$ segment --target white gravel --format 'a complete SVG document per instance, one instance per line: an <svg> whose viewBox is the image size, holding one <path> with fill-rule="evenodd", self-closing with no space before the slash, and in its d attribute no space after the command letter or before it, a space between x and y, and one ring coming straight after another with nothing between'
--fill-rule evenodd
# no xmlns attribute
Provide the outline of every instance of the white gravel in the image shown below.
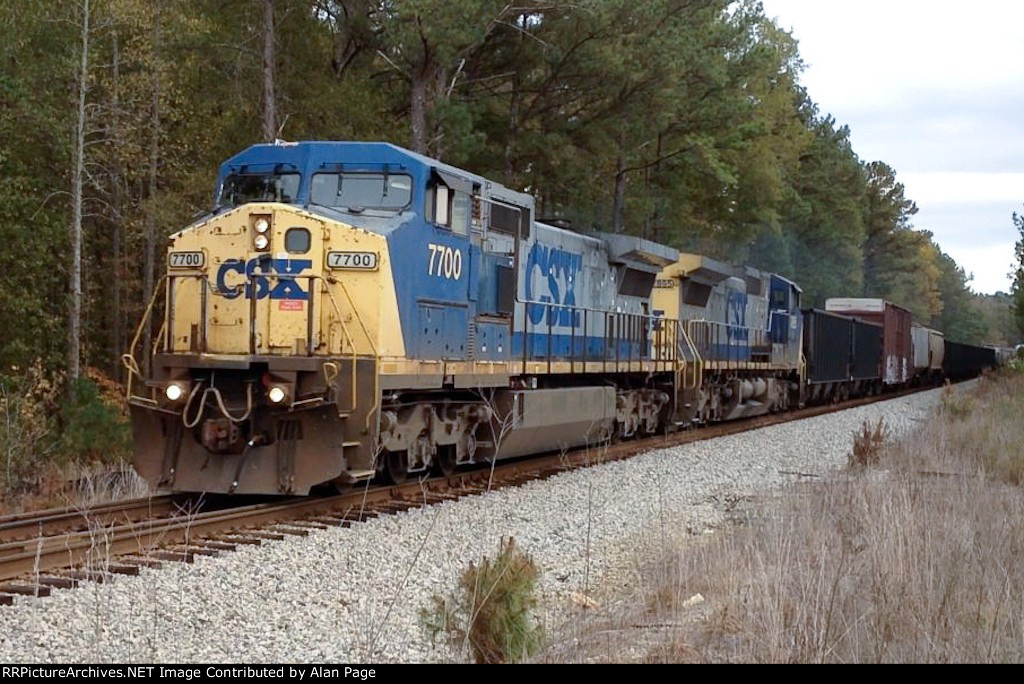
<svg viewBox="0 0 1024 684"><path fill-rule="evenodd" d="M601 583L623 577L643 549L662 546L666 537L681 530L698 534L718 525L738 499L771 492L811 474L822 475L845 464L854 433L864 420L882 416L895 433L907 430L939 401L939 389L835 414L648 453L632 459L581 470L519 487L379 518L349 529L335 528L214 557L199 558L192 565L176 563L104 584L59 591L45 599L24 598L11 607L0 607L0 662L185 662L420 661L452 659L452 653L430 643L417 618L432 594L454 586L458 572L470 562L495 553L502 537L513 536L542 570L543 622L554 627L572 614L580 594L601 595Z"/></svg>

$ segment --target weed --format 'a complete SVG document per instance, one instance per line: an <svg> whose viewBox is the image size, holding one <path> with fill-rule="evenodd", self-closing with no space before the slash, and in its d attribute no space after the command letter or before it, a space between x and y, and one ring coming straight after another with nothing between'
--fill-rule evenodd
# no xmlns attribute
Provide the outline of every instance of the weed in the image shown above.
<svg viewBox="0 0 1024 684"><path fill-rule="evenodd" d="M442 636L455 648L469 647L477 663L500 663L517 662L535 653L543 640L543 631L531 614L537 603L536 588L539 572L531 557L516 545L514 538L502 539L500 550L495 560L485 557L477 564L472 562L462 574L456 590L448 597L433 595L431 608L421 610L421 620L433 639Z"/></svg>
<svg viewBox="0 0 1024 684"><path fill-rule="evenodd" d="M873 427L869 420L864 420L859 431L855 433L853 445L848 462L850 467L864 467L878 464L881 454L889 435L889 429L885 426L884 419L880 417Z"/></svg>
<svg viewBox="0 0 1024 684"><path fill-rule="evenodd" d="M942 414L953 420L960 420L964 419L971 414L975 407L975 400L963 392L959 392L951 385L947 382L942 391L940 403L940 410Z"/></svg>

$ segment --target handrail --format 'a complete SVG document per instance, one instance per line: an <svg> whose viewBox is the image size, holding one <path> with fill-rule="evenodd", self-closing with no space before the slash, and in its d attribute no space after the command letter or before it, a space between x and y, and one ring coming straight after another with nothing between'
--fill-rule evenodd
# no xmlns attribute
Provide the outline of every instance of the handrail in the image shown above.
<svg viewBox="0 0 1024 684"><path fill-rule="evenodd" d="M688 388L685 386L685 374L684 377L684 389L695 389L701 386L703 381L703 360L700 354L689 335L683 326L683 321L676 320L677 324L679 335L686 344L689 351L693 358L694 367L693 380L693 386ZM679 342L681 352L682 350L682 343Z"/></svg>
<svg viewBox="0 0 1024 684"><path fill-rule="evenodd" d="M523 331L522 360L524 364L538 360L531 355L536 352L530 338L531 328L534 330L535 334L547 336L547 353L540 358L550 364L555 359L551 351L554 328L562 328L569 331L570 336L569 359L572 369L576 363L585 363L595 360L602 362L606 370L609 365L617 370L623 363L628 364L635 361L649 361L655 363L667 360L660 358L659 348L668 348L670 344L664 343L658 347L659 335L651 333L655 330L654 323L670 323L675 320L651 313L625 312L556 303L516 300L524 305L524 327ZM604 331L603 330L604 351L599 357L590 355L589 338L590 326L588 326L591 312L598 321L604 320ZM567 311L572 314L572 323L568 325L547 322L556 314ZM533 324L530 322L530 306L540 307L543 311L542 323ZM582 359L576 353L577 332L582 333ZM582 313L582 327L575 322L576 314ZM621 343L627 343L626 356L622 356ZM634 345L639 346L639 351L635 352ZM542 331L536 334L537 327Z"/></svg>
<svg viewBox="0 0 1024 684"><path fill-rule="evenodd" d="M373 352L375 365L373 374L375 379L374 396L374 403L366 417L366 430L370 430L371 417L379 411L381 399L380 374L380 355L376 345L365 324L347 288L341 279L334 279L340 286ZM355 388L356 368L356 352L353 344L352 364L353 386Z"/></svg>
<svg viewBox="0 0 1024 684"><path fill-rule="evenodd" d="M128 377L126 383L126 400L130 402L134 398L143 401L156 403L151 397L133 397L132 390L132 376L137 374L140 381L145 381L134 357L134 351L137 346L152 313L157 297L161 292L162 285L168 276L164 274L155 286L150 300L127 353L122 355L122 362L128 371Z"/></svg>

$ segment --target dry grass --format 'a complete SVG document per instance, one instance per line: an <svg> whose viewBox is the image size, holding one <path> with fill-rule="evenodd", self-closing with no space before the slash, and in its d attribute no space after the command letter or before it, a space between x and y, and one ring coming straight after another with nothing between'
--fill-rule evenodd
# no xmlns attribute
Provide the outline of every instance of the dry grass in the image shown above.
<svg viewBox="0 0 1024 684"><path fill-rule="evenodd" d="M574 649L547 656L555 660L688 662L1018 662L1024 659L1024 491L1021 487L1024 456L1024 376L984 379L970 397L959 397L950 389L937 412L918 433L878 452L876 466L852 468L841 476L750 511L750 524L696 543L671 545L659 561L645 566L640 579L620 607L580 631ZM875 445L881 428L866 426L857 440ZM699 593L707 602L686 601Z"/></svg>
<svg viewBox="0 0 1024 684"><path fill-rule="evenodd" d="M862 424L860 432L855 434L852 448L848 461L850 467L865 467L879 464L883 449L889 436L889 432L885 425L884 418L880 417L873 427L867 419Z"/></svg>

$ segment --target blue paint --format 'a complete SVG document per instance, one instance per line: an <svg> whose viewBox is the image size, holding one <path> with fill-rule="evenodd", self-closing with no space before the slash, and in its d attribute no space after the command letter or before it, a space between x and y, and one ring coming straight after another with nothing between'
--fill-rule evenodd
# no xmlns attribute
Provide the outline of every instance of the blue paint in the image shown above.
<svg viewBox="0 0 1024 684"><path fill-rule="evenodd" d="M217 195L227 176L235 172L270 173L276 169L301 173L301 180L294 204L306 206L309 202L311 176L318 171L390 171L408 173L414 177L412 207L417 210L424 205L426 186L425 181L433 167L444 170L483 184L484 179L388 143L366 142L307 141L293 144L261 144L252 146L225 161L220 168L217 185Z"/></svg>
<svg viewBox="0 0 1024 684"><path fill-rule="evenodd" d="M467 354L466 344L467 340L466 333L468 320L466 307L423 304L419 306L416 333L417 348L415 356L425 359L434 359L457 360L466 358Z"/></svg>
<svg viewBox="0 0 1024 684"><path fill-rule="evenodd" d="M780 276L773 274L770 279L770 338L773 343L786 344L802 339L802 315L799 308L800 289L791 281ZM794 317L797 325L793 327Z"/></svg>
<svg viewBox="0 0 1024 684"><path fill-rule="evenodd" d="M477 323L475 358L479 360L494 361L509 361L511 354L511 347L509 337L509 328L508 324L488 323Z"/></svg>
<svg viewBox="0 0 1024 684"><path fill-rule="evenodd" d="M528 254L526 266L525 289L526 300L530 302L544 302L528 304L527 315L531 324L538 325L545 320L545 310L547 314L547 325L558 327L579 327L581 313L570 308L554 308L544 304L553 304L566 307L576 307L575 287L583 268L583 255L554 247L550 247L538 241L533 244ZM534 292L533 283L535 271L539 272L548 292L544 293Z"/></svg>
<svg viewBox="0 0 1024 684"><path fill-rule="evenodd" d="M517 332L512 335L512 359L523 359L525 342L525 358L533 361L550 359L554 361L598 362L618 360L624 362L650 359L650 344L637 341L631 342L624 340L606 340L604 337L560 334L530 333L524 337L523 332Z"/></svg>
<svg viewBox="0 0 1024 684"><path fill-rule="evenodd" d="M746 326L747 294L729 289L727 293L726 315L727 319L726 323L727 339L731 341L735 340L746 343L749 339L749 330Z"/></svg>
<svg viewBox="0 0 1024 684"><path fill-rule="evenodd" d="M479 261L468 239L417 219L408 222L388 235L388 248L407 355L411 358L428 359L467 359L465 344L470 316L476 316L476 304L470 298L471 284L475 277L474 261ZM437 274L437 250L439 246L461 253L462 270L458 279ZM424 307L459 308L462 313L445 315L445 336L434 339L434 325L420 325ZM435 245L435 273L430 273L431 245Z"/></svg>
<svg viewBox="0 0 1024 684"><path fill-rule="evenodd" d="M304 301L309 299L308 293L296 278L312 266L312 261L303 259L275 259L268 257L257 257L245 262L239 258L225 261L218 270L216 278L217 292L226 299L234 299L242 294L243 288L228 286L226 282L229 273L236 273L246 278L244 293L246 299L253 298L252 286L256 285L256 299L289 300L297 300ZM273 274L280 277L266 277Z"/></svg>

